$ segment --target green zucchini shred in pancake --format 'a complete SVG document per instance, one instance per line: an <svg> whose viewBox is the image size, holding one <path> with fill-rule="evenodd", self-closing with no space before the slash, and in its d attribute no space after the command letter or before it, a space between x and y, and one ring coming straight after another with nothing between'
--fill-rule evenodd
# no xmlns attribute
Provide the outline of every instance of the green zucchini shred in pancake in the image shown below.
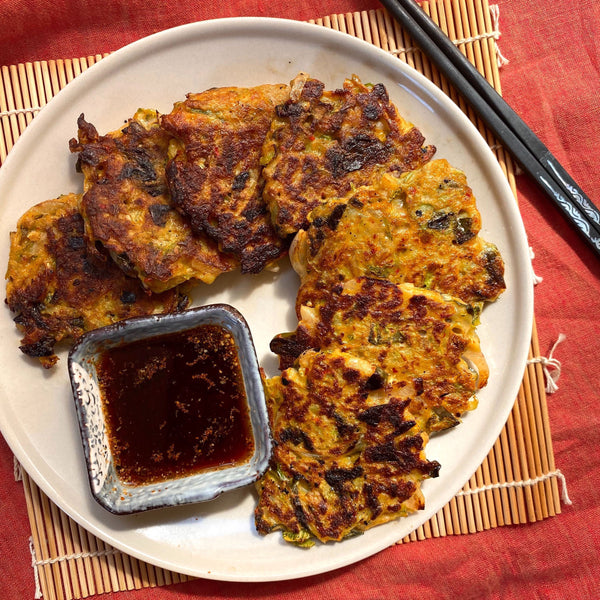
<svg viewBox="0 0 600 600"><path fill-rule="evenodd" d="M86 237L83 219L78 210L79 195L70 194L35 205L22 215L10 237L11 244L6 279L6 301L9 308L16 315L14 320L19 330L24 334L20 348L24 354L38 359L45 368L51 368L58 359L54 351L55 345L63 339L77 339L85 332L126 318L150 314L181 311L186 307L188 299L175 288L160 294L153 294L144 289L140 281L125 275L106 253L93 249Z"/></svg>
<svg viewBox="0 0 600 600"><path fill-rule="evenodd" d="M400 116L382 84L364 85L356 76L345 81L342 89L326 90L323 83L301 72L292 82L290 99L276 108L276 114L263 148L261 160L265 181L264 196L269 207L274 225L282 236L292 234L305 227L310 210L332 197L343 198L359 186L368 184L386 173L400 174L413 169L428 161L436 151L433 146L424 146L424 138L419 130Z"/></svg>
<svg viewBox="0 0 600 600"><path fill-rule="evenodd" d="M285 101L289 95L289 87L285 85L263 85L250 88L225 87L212 89L196 94L188 94L186 100L175 104L171 113L161 116L162 125L176 140L170 150L172 158L167 168L167 177L174 205L189 221L194 232L208 235L218 243L221 250L233 255L239 260L242 273L256 273L273 264L287 252L289 241L280 238L272 226L269 213L262 196L263 181L260 160L261 149L275 113L275 106Z"/></svg>
<svg viewBox="0 0 600 600"><path fill-rule="evenodd" d="M87 234L92 241L101 243L125 272L140 279L147 288L155 292L161 292L185 282L210 284L221 274L235 269L238 265L234 257L220 252L215 242L203 233L195 234L186 220L172 207L165 174L169 146L172 139L160 126L157 111L140 108L121 128L106 135L99 135L95 127L81 115L78 120L78 139L70 142L71 151L78 154L78 168L84 173L84 192L80 208L85 221Z"/></svg>

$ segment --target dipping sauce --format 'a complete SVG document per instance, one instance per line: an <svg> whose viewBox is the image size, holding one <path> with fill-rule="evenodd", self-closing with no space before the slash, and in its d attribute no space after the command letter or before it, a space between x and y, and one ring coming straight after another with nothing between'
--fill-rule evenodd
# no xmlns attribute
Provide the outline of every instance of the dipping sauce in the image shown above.
<svg viewBox="0 0 600 600"><path fill-rule="evenodd" d="M106 350L102 355L97 366L109 441L119 479L132 485L139 485L192 475L205 470L228 467L248 461L254 453L254 444L242 374L234 338L228 330L218 325L202 325L193 329L153 337Z"/></svg>

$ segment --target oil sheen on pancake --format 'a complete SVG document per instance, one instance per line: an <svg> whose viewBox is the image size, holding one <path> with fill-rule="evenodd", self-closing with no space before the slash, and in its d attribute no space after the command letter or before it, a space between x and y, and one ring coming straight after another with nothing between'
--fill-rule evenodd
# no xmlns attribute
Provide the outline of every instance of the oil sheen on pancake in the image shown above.
<svg viewBox="0 0 600 600"><path fill-rule="evenodd" d="M331 201L312 210L309 227L297 234L290 255L295 270L300 274L302 283L297 304L310 303L321 289L327 290L339 282L361 276L375 277L398 283L406 282L454 296L469 304L474 312L479 312L483 303L495 300L505 288L503 260L496 246L480 237L481 219L474 196L463 172L453 167L444 159L434 160L397 178L389 176L382 177L374 186L360 188L348 198Z"/></svg>
<svg viewBox="0 0 600 600"><path fill-rule="evenodd" d="M44 367L51 368L58 359L54 351L55 344L66 338L76 339L86 331L131 317L149 314L180 311L187 305L187 298L174 289L160 294L152 294L145 290L138 279L127 277L107 255L89 246L84 229L84 222L78 210L79 197L73 193L43 202L30 209L19 219L16 230L10 236L11 243L7 273L6 299L9 309L14 313L17 327L24 334L20 348L28 356L38 358Z"/></svg>
<svg viewBox="0 0 600 600"><path fill-rule="evenodd" d="M80 208L89 238L102 244L125 272L140 279L147 288L155 292L161 292L188 281L211 284L218 275L238 267L236 259L219 251L216 243L204 233L193 233L188 222L171 205L165 174L168 149L172 137L160 127L158 116L155 110L140 109L123 127L106 135L99 135L95 127L84 119L83 114L78 120L78 140L71 140L71 151L78 153L78 166L84 175L84 193Z"/></svg>
<svg viewBox="0 0 600 600"><path fill-rule="evenodd" d="M174 204L182 214L188 218L195 233L207 234L217 242L221 250L235 256L240 261L242 273L256 273L269 266L287 252L288 242L279 237L272 226L267 208L262 196L263 181L260 160L261 149L275 112L275 106L285 101L290 93L288 85L262 85L250 88L224 87L188 95L186 100L175 104L171 113L162 117L162 126L179 141L171 147L172 158L167 169L167 176Z"/></svg>
<svg viewBox="0 0 600 600"><path fill-rule="evenodd" d="M304 74L299 74L292 82L290 99L279 106L264 146L261 161L264 166L265 187L264 192L275 226L282 237L294 233L305 226L310 211L331 197L343 198L359 186L368 184L388 172L398 175L415 168L429 160L436 150L433 146L424 146L424 138L420 131L399 115L382 84L364 85L356 76L345 81L342 89L327 91L323 83Z"/></svg>
<svg viewBox="0 0 600 600"><path fill-rule="evenodd" d="M317 540L322 542L339 541L358 534L369 528L409 514L423 507L424 501L420 486L423 479L437 476L440 464L426 459L423 451L428 436L418 428L402 389L380 379L376 365L336 348L326 352L309 351L303 354L296 366L267 381L266 385L274 442L274 450L269 470L258 484L259 500L255 513L256 529L263 535L279 529L285 541L309 547Z"/></svg>

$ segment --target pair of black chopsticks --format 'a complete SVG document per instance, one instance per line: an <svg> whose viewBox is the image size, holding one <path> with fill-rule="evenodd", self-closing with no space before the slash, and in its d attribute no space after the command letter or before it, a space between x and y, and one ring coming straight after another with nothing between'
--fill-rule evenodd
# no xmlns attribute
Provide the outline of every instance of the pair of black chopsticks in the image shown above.
<svg viewBox="0 0 600 600"><path fill-rule="evenodd" d="M381 0L381 2L440 71L472 107L525 171L529 173L600 258L600 211L580 188L541 141L503 99L454 44L420 7L415 0Z"/></svg>

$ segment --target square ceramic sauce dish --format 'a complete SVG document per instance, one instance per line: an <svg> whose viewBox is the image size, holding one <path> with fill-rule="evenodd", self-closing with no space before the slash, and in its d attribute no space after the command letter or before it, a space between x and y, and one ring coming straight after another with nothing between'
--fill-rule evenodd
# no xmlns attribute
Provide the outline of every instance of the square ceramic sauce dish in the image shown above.
<svg viewBox="0 0 600 600"><path fill-rule="evenodd" d="M265 398L256 354L248 325L236 309L223 303L190 309L181 313L134 318L86 333L69 352L68 366L93 497L105 508L114 514L127 514L157 508L210 500L222 493L255 482L266 471L271 451L271 440Z"/></svg>

